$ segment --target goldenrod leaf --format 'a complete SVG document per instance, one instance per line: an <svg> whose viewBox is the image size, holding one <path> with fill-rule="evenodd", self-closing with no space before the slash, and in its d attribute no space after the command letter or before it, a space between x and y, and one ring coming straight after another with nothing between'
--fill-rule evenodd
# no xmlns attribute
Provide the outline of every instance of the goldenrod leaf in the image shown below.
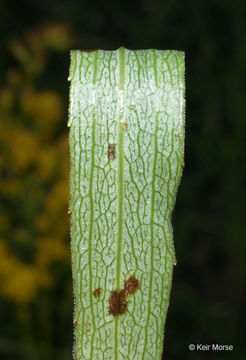
<svg viewBox="0 0 246 360"><path fill-rule="evenodd" d="M72 239L72 252L75 306L75 359L142 360L160 359L162 353L164 325L168 307L173 265L175 261L171 222L171 216L182 172L184 141L184 53L179 51L145 50L130 50L122 47L115 51L98 50L90 52L72 51L70 73L70 138L71 168L70 183L71 187Z"/></svg>

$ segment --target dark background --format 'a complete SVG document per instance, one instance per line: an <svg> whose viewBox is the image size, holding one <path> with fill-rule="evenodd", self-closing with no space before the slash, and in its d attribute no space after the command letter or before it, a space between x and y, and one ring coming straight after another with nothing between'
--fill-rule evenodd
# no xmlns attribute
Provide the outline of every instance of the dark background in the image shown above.
<svg viewBox="0 0 246 360"><path fill-rule="evenodd" d="M67 213L69 194L69 172L67 115L69 87L67 80L69 67L69 49L115 49L122 46L132 49L154 48L184 50L186 55L186 123L185 166L173 218L175 245L178 263L175 269L170 305L165 331L164 358L169 360L188 359L246 359L245 336L245 254L246 250L245 231L245 196L246 70L246 1L145 0L120 4L114 1L102 2L66 0L40 1L23 0L15 1L0 0L0 6L0 113L0 166L1 170L0 193L1 202L0 223L0 359L13 360L72 359L72 310L73 306L69 235L69 221ZM214 344L233 344L233 352L201 352L187 350L190 343Z"/></svg>

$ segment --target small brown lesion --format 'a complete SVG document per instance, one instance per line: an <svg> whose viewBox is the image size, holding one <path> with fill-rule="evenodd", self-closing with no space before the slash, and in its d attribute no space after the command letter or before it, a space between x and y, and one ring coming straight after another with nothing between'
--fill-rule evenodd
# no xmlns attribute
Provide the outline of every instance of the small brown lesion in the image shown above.
<svg viewBox="0 0 246 360"><path fill-rule="evenodd" d="M93 293L94 297L98 298L98 296L99 298L102 293L102 289L100 288L98 288L94 290Z"/></svg>
<svg viewBox="0 0 246 360"><path fill-rule="evenodd" d="M126 294L124 288L123 290L117 291L112 291L109 301L109 314L114 316L118 315L123 314L126 312L128 303L126 298Z"/></svg>
<svg viewBox="0 0 246 360"><path fill-rule="evenodd" d="M126 295L129 294L134 294L139 288L139 280L134 277L135 276L130 276L128 280L125 283L125 289Z"/></svg>
<svg viewBox="0 0 246 360"><path fill-rule="evenodd" d="M116 158L115 149L115 144L109 144L108 149L108 159L110 160L114 160Z"/></svg>
<svg viewBox="0 0 246 360"><path fill-rule="evenodd" d="M184 161L181 165L183 169L185 168L185 164Z"/></svg>
<svg viewBox="0 0 246 360"><path fill-rule="evenodd" d="M128 125L125 121L122 125L123 130L126 130L128 126Z"/></svg>
<svg viewBox="0 0 246 360"><path fill-rule="evenodd" d="M126 313L128 304L127 297L130 294L135 294L135 292L139 289L140 283L139 285L139 280L134 277L135 276L130 276L128 280L125 283L125 285L123 289L119 291L113 290L109 299L109 314L114 316L121 315L125 313Z"/></svg>

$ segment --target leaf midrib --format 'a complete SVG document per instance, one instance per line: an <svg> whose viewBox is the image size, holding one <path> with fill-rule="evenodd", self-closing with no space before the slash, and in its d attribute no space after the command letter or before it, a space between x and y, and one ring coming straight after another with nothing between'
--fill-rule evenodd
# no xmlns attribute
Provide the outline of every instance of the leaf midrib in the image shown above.
<svg viewBox="0 0 246 360"><path fill-rule="evenodd" d="M119 92L118 105L117 134L117 144L116 148L117 164L117 234L116 257L116 283L115 281L116 290L120 291L121 283L121 264L123 236L124 214L124 132L122 124L124 122L125 112L125 82L126 60L126 49L122 47L119 50L119 87L118 85ZM119 316L114 317L114 359L117 360L118 358L119 325L120 321Z"/></svg>

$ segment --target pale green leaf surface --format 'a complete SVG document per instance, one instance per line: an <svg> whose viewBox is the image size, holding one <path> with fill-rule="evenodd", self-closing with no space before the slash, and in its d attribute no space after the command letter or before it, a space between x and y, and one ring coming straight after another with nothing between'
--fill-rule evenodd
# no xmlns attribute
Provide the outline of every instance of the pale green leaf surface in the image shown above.
<svg viewBox="0 0 246 360"><path fill-rule="evenodd" d="M75 352L77 360L107 359L112 360L161 360L164 326L169 300L173 265L175 258L171 222L171 216L182 172L184 140L184 54L180 51L144 50L133 51L121 48L115 51L106 51L100 50L92 52L72 51L70 71L70 135L71 173L70 177L71 193L70 207L72 214L72 252L75 306ZM134 295L128 295L128 308L126 313L114 317L109 314L109 300L112 290L120 290L132 274L140 281L140 287ZM115 144L116 159L108 160L108 148L109 144ZM102 293L100 297L93 297L93 291L101 287ZM128 124L124 130L123 122Z"/></svg>

